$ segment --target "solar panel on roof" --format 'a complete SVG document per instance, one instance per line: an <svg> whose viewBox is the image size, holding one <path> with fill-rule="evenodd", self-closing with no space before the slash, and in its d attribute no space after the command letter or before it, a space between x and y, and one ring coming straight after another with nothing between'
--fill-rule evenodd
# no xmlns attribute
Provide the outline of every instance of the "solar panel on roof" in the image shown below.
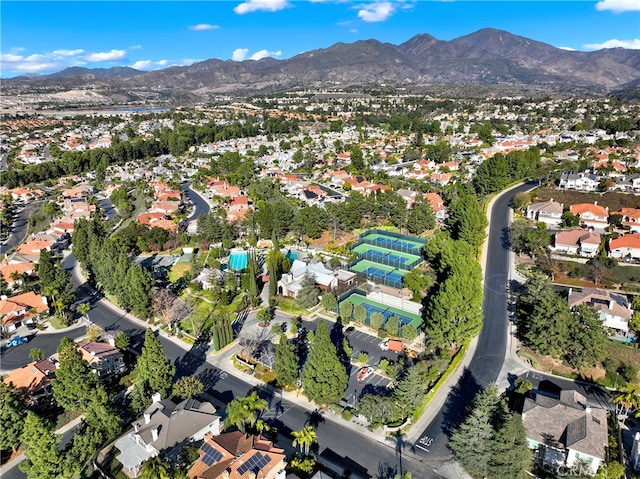
<svg viewBox="0 0 640 479"><path fill-rule="evenodd" d="M241 475L248 471L252 471L257 472L261 470L270 462L271 458L268 456L257 453L252 456L243 464L238 468L238 473Z"/></svg>
<svg viewBox="0 0 640 479"><path fill-rule="evenodd" d="M205 454L202 458L202 460L206 465L210 467L216 462L220 460L224 455L218 451L209 444L205 443L201 448Z"/></svg>

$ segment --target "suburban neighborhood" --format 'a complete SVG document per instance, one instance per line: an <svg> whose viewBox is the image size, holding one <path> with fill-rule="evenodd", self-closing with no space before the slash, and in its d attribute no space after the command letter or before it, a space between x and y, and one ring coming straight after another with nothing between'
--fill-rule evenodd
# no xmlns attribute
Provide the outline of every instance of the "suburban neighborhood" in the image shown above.
<svg viewBox="0 0 640 479"><path fill-rule="evenodd" d="M323 91L260 96L209 107L75 114L66 111L4 117L0 134L9 166L1 175L2 231L1 290L3 423L2 475L8 477L340 478L505 477L636 477L639 465L640 305L640 115L637 103L599 99L491 99L467 101L417 96L400 91L378 96ZM483 342L485 333L504 338ZM479 354L497 359L478 362Z"/></svg>

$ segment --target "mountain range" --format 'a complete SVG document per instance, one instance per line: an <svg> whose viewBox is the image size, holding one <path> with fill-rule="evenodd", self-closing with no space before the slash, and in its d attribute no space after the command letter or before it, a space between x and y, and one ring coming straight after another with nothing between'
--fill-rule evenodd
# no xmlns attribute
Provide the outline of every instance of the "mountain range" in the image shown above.
<svg viewBox="0 0 640 479"><path fill-rule="evenodd" d="M183 97L199 98L219 94L248 94L274 92L304 88L327 88L380 85L413 86L462 85L486 86L491 85L532 86L565 91L578 90L605 94L613 90L637 89L640 84L640 50L617 48L589 52L569 51L500 30L484 29L449 41L439 40L428 34L420 34L399 45L370 40L335 44L327 48L309 51L284 60L269 58L241 61L211 59L183 67L176 66L151 72L143 72L127 67L117 67L106 69L69 68L57 73L28 78L18 77L4 81L5 92L22 93L30 91L61 91L87 88L107 94L112 93L133 97L150 93L163 97Z"/></svg>

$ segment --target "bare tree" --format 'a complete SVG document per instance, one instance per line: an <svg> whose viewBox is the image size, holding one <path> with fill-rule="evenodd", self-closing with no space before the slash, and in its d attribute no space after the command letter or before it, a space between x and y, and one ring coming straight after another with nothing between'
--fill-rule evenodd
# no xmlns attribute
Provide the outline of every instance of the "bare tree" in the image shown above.
<svg viewBox="0 0 640 479"><path fill-rule="evenodd" d="M155 317L159 318L163 322L168 325L171 323L171 309L177 297L176 295L166 288L161 288L152 293L152 307Z"/></svg>

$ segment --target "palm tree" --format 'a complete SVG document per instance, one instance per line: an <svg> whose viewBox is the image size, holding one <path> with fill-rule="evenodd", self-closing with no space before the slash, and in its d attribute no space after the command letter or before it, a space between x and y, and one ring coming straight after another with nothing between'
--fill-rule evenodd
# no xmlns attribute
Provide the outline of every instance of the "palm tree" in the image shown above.
<svg viewBox="0 0 640 479"><path fill-rule="evenodd" d="M81 316L86 318L87 320L88 318L88 314L91 308L90 304L88 302L86 303L82 303L77 306L77 310L81 315Z"/></svg>
<svg viewBox="0 0 640 479"><path fill-rule="evenodd" d="M627 417L630 410L637 409L635 410L640 410L640 388L634 384L630 384L625 387L619 389L613 398L613 401L616 405L616 414Z"/></svg>
<svg viewBox="0 0 640 479"><path fill-rule="evenodd" d="M33 361L39 361L44 358L43 351L39 348L32 348L29 353L29 358Z"/></svg>
<svg viewBox="0 0 640 479"><path fill-rule="evenodd" d="M249 396L241 398L236 398L229 403L226 409L227 417L226 421L228 425L236 426L241 432L246 432L247 428L253 426L258 419L261 412L267 409L268 405L267 401L259 397L257 392L253 391Z"/></svg>
<svg viewBox="0 0 640 479"><path fill-rule="evenodd" d="M317 442L317 435L312 426L306 426L299 431L293 431L292 435L294 438L291 444L295 447L298 446L305 455L309 455L309 449L313 443Z"/></svg>
<svg viewBox="0 0 640 479"><path fill-rule="evenodd" d="M171 479L172 475L171 469L167 463L159 456L156 456L146 461L145 461L142 467L142 473L140 477L142 479Z"/></svg>

